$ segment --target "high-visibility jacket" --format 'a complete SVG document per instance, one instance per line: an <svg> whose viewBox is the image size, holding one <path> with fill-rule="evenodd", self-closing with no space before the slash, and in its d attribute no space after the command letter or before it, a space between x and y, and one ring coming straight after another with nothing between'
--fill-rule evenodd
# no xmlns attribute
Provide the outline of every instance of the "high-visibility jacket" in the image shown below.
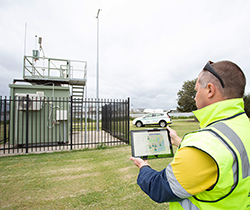
<svg viewBox="0 0 250 210"><path fill-rule="evenodd" d="M180 148L187 147L194 147L206 153L212 157L217 164L218 172L218 177L216 182L212 188L203 192L197 194L193 196L188 194L188 193L180 184L176 184L175 176L171 170L171 163L166 170L169 177L168 178L173 180L174 185L170 186L173 191L179 198L183 198L183 200L175 202L170 202L170 209L178 210L179 209L191 210L206 209L210 210L217 209L245 209L250 210L250 127L249 119L244 112L244 103L242 99L230 99L210 105L194 112L195 115L200 122L200 130L186 134L183 139Z"/></svg>

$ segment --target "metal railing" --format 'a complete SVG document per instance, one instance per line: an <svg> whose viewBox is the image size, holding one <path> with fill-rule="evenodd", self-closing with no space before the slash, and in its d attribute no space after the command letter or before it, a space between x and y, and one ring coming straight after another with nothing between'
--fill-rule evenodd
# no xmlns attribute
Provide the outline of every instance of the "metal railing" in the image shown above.
<svg viewBox="0 0 250 210"><path fill-rule="evenodd" d="M0 155L8 154L46 152L64 150L68 150L109 146L125 144L129 144L129 99L125 100L86 99L62 98L33 98L28 95L24 97L6 98L0 97L0 102L1 106L0 111L1 116L0 139ZM97 130L96 123L97 116L100 119L99 126L102 130ZM100 107L97 113L96 107Z"/></svg>
<svg viewBox="0 0 250 210"><path fill-rule="evenodd" d="M23 78L26 79L45 79L54 80L56 79L62 81L71 81L76 82L77 80L77 83L82 82L82 84L85 84L86 79L87 63L86 61L82 61L63 59L50 58L44 57L24 56L23 69Z"/></svg>

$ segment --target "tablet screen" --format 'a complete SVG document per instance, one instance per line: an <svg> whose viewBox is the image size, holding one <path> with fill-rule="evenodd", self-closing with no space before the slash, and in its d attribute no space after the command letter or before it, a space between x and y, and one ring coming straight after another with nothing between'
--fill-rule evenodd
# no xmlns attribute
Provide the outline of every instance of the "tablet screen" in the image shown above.
<svg viewBox="0 0 250 210"><path fill-rule="evenodd" d="M173 157L173 151L172 146L170 140L169 131L166 129L155 129L151 130L139 130L131 131L131 140L132 156L134 157L138 157L144 159L160 158L165 157Z"/></svg>

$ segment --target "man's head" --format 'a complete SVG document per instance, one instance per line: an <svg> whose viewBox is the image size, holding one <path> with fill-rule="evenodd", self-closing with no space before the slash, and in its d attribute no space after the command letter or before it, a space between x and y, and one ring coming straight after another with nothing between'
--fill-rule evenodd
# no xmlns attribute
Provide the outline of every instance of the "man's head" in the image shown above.
<svg viewBox="0 0 250 210"><path fill-rule="evenodd" d="M199 109L216 102L228 99L237 98L243 98L246 81L245 76L241 69L235 64L229 61L221 61L215 63L207 64L199 75L195 88L197 92L195 99L197 108Z"/></svg>

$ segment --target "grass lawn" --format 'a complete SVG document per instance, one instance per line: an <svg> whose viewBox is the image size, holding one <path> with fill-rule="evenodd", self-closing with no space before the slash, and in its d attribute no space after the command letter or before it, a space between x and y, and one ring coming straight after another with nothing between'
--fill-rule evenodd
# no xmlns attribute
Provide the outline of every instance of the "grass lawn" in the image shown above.
<svg viewBox="0 0 250 210"><path fill-rule="evenodd" d="M108 148L101 150L88 150L40 154L21 155L8 157L0 157L0 208L3 209L168 209L168 203L158 204L152 201L148 196L144 194L136 183L136 181L139 169L128 159L131 155L131 150L130 146L123 146L119 147ZM198 129L199 126L197 122L187 122L183 120L173 121L173 123L170 127L176 130L179 136L183 136L186 132ZM157 170L161 170L171 162L172 158L158 159L148 161L152 167ZM131 130L137 129L135 126L131 125Z"/></svg>

